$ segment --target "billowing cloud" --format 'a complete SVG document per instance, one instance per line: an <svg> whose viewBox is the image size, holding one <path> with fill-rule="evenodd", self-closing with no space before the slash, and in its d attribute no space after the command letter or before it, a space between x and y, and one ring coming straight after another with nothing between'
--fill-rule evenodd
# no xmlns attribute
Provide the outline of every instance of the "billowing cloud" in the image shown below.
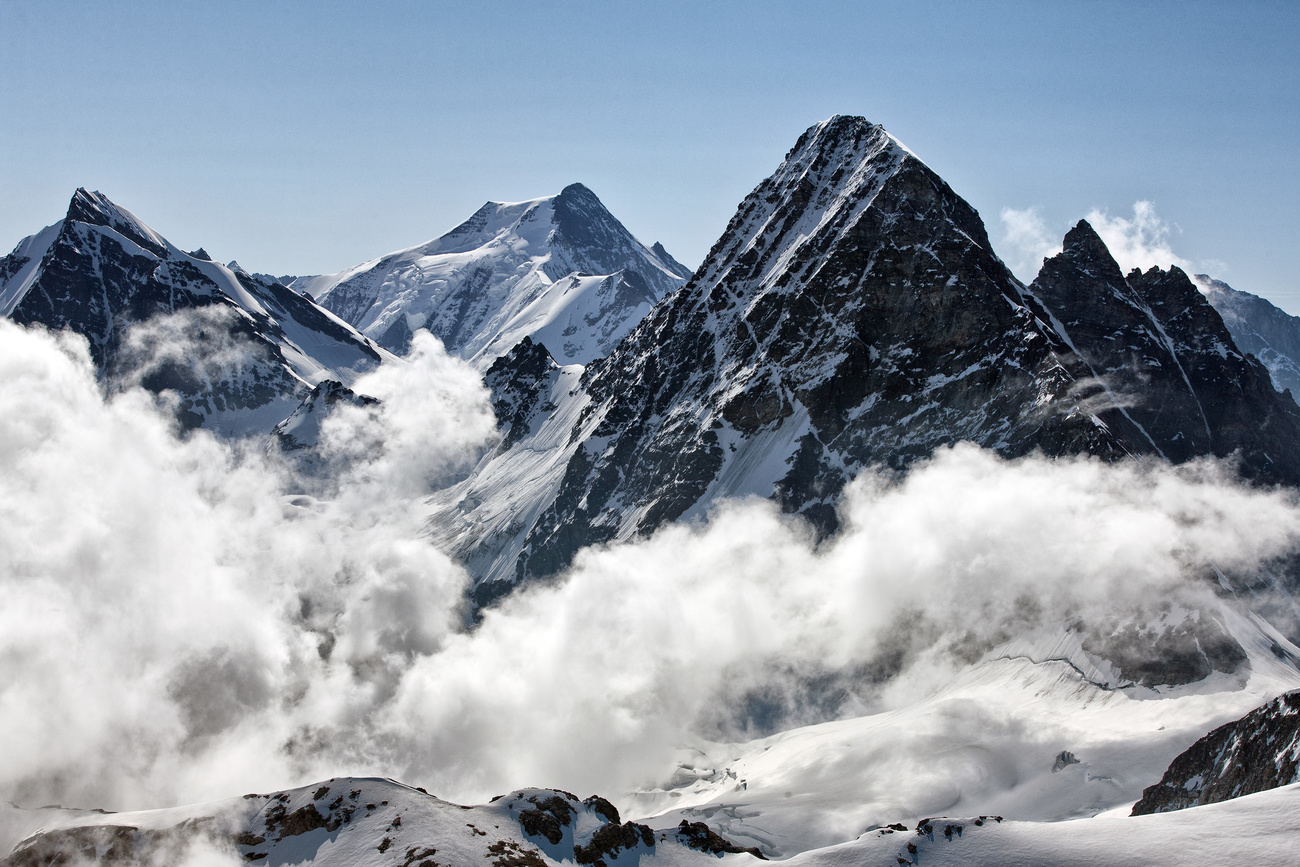
<svg viewBox="0 0 1300 867"><path fill-rule="evenodd" d="M1131 217L1113 216L1105 209L1093 208L1085 217L1105 243L1122 270L1180 267L1190 275L1202 271L1220 274L1226 270L1224 263L1213 260L1190 260L1174 253L1172 239L1177 230L1160 217L1153 202L1141 200L1134 203ZM1007 264L1019 278L1027 283L1034 279L1044 259L1060 252L1067 225L1058 232L1049 230L1036 207L1022 209L1004 208L1001 213L1003 240L999 246L1006 257Z"/></svg>
<svg viewBox="0 0 1300 867"><path fill-rule="evenodd" d="M1300 541L1300 509L1288 493L1243 488L1217 463L1106 465L1092 459L1007 461L968 445L943 451L902 480L866 472L848 488L842 535L822 545L765 501L723 502L706 523L666 527L652 538L584 551L562 580L515 594L469 629L464 616L465 573L419 534L423 495L465 471L493 438L493 420L478 375L421 334L409 363L383 368L357 388L384 399L377 407L339 407L325 428L322 451L334 475L330 498L305 497L275 453L224 444L200 432L181 440L151 396L135 388L104 398L81 340L0 324L0 717L9 759L0 766L0 798L23 803L141 808L281 787L348 773L391 775L455 800L476 801L521 785L551 785L616 795L661 776L680 744L900 705L925 692L999 641L1041 625L1092 621L1121 610L1180 600L1187 609L1216 603L1199 576L1211 565L1245 571ZM807 684L830 681L841 695L829 705Z"/></svg>
<svg viewBox="0 0 1300 867"><path fill-rule="evenodd" d="M1141 200L1134 203L1131 218L1112 216L1105 210L1094 209L1087 214L1086 218L1106 244L1115 260L1126 273L1135 267L1144 271L1152 267L1168 268L1175 265L1190 273L1196 273L1192 263L1174 253L1170 242L1171 228L1156 212L1154 202Z"/></svg>
<svg viewBox="0 0 1300 867"><path fill-rule="evenodd" d="M1007 258L1008 267L1025 283L1032 282L1042 265L1043 260L1060 252L1062 248L1060 237L1052 238L1037 208L1031 207L1023 209L1002 208L1001 216L1004 233L1004 242L1001 246Z"/></svg>

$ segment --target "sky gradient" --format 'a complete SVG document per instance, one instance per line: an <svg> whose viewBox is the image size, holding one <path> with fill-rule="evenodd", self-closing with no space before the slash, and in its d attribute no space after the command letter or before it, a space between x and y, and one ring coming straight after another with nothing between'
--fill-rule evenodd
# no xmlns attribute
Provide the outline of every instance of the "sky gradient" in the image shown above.
<svg viewBox="0 0 1300 867"><path fill-rule="evenodd" d="M697 266L744 195L773 170L806 126L837 113L864 115L899 137L981 212L997 250L1023 278L1032 276L1024 233L1026 211L1052 240L1089 212L1132 219L1134 202L1151 202L1167 248L1187 263L1300 314L1300 285L1290 261L1300 228L1300 4L1282 3L694 3L305 3L293 2L41 4L0 0L0 249L60 218L77 185L100 190L184 248L203 246L216 258L277 274L328 273L440 235L488 200L517 200L552 194L574 180L587 184L643 242L661 241L685 264Z"/></svg>

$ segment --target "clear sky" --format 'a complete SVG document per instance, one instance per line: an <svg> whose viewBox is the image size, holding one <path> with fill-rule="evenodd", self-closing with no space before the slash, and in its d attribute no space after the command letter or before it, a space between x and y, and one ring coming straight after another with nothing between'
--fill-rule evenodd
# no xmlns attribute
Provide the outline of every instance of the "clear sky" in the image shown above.
<svg viewBox="0 0 1300 867"><path fill-rule="evenodd" d="M886 126L980 210L998 251L1024 277L1035 231L1057 238L1089 211L1131 220L1135 201L1152 202L1161 241L1180 259L1300 314L1300 282L1293 264L1300 227L1300 3L986 2L490 2L101 2L0 0L0 248L60 218L77 185L100 190L184 248L204 246L217 258L275 274L327 273L438 236L486 202L550 195L572 181L583 181L643 241L661 240L685 264L697 266L744 195L772 171L805 127L834 114L859 114Z"/></svg>

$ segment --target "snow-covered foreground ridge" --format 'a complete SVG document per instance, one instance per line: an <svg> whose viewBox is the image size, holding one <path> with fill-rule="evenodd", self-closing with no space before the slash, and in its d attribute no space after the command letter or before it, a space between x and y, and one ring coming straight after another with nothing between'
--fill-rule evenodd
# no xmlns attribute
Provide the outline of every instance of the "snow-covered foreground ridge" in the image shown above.
<svg viewBox="0 0 1300 867"><path fill-rule="evenodd" d="M0 808L4 829L26 836L0 864L10 867L76 863L226 865L257 863L269 865L315 864L324 867L424 867L484 864L493 867L544 867L563 864L656 865L757 864L759 860L699 826L656 828L638 823L619 824L616 811L595 797L582 802L555 790L520 790L481 806L457 806L392 781L369 778L336 778L299 789L186 808L109 815L51 808L30 811ZM970 865L1117 867L1124 865L1183 865L1197 867L1241 863L1272 867L1294 864L1294 840L1300 833L1300 783L1236 800L1175 813L1132 818L1104 817L1053 823L1021 822L987 814L928 817L911 825L900 823L863 833L855 840L802 853L787 862L800 867L846 867L865 864Z"/></svg>

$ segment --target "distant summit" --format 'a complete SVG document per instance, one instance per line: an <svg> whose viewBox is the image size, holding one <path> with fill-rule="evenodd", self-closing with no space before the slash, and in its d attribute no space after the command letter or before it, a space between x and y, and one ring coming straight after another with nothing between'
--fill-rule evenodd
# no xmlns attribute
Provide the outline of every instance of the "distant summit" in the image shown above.
<svg viewBox="0 0 1300 867"><path fill-rule="evenodd" d="M0 313L20 324L71 330L86 337L95 364L106 382L135 381L156 392L173 391L179 395L178 420L184 428L203 427L231 435L263 434L290 413L316 382L326 378L348 380L379 363L382 355L362 335L287 287L216 263L201 248L190 255L181 251L131 213L100 193L78 189L71 199L65 219L24 240L0 262ZM161 316L172 317L168 330L131 342L129 333Z"/></svg>
<svg viewBox="0 0 1300 867"><path fill-rule="evenodd" d="M434 241L368 262L340 274L296 280L292 284L390 350L405 353L414 330L425 327L454 351L485 368L526 336L544 344L560 363L587 363L606 354L658 301L681 285L691 274L660 247L648 248L630 234L587 187L572 183L556 196L513 203L488 202L463 223Z"/></svg>

